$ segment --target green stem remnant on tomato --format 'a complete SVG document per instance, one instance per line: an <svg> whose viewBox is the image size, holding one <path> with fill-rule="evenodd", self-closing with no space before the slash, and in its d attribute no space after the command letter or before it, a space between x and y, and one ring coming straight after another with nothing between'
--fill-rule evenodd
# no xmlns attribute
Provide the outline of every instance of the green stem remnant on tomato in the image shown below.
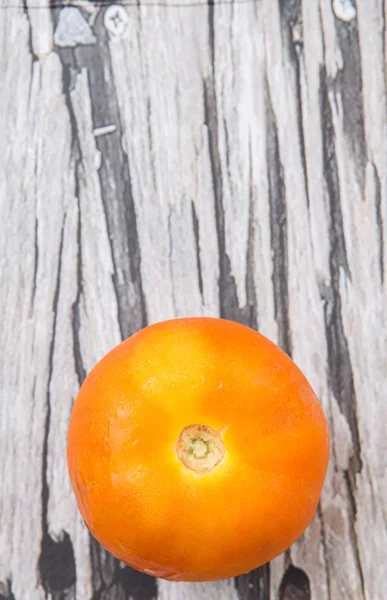
<svg viewBox="0 0 387 600"><path fill-rule="evenodd" d="M223 443L220 437L220 433L208 426L200 425L195 425L186 426L180 434L177 444L176 449L178 457L183 464L189 469L199 474L202 474L210 471L222 461L225 452Z"/></svg>

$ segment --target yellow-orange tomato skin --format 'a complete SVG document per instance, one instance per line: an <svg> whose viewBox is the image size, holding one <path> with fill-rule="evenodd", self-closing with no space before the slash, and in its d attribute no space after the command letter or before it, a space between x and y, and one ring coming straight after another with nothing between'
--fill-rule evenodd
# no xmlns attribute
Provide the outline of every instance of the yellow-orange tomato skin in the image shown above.
<svg viewBox="0 0 387 600"><path fill-rule="evenodd" d="M99 362L86 379L74 404L68 434L68 469L80 511L91 532L104 547L121 560L149 574L175 581L202 581L222 579L250 571L280 554L302 534L313 518L319 499L329 459L329 435L326 420L316 396L304 376L288 356L258 332L229 321L205 317L167 321L145 328L116 347ZM223 459L209 472L199 474L185 466L177 456L176 445L183 428L199 423L220 432L225 452Z"/></svg>

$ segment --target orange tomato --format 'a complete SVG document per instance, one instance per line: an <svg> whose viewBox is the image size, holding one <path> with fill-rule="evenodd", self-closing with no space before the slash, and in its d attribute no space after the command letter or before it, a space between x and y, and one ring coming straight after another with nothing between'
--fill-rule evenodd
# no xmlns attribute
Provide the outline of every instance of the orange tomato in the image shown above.
<svg viewBox="0 0 387 600"><path fill-rule="evenodd" d="M74 404L68 434L68 467L79 508L87 526L100 543L119 559L146 573L174 581L204 581L226 578L250 571L281 553L305 531L315 513L329 460L329 435L326 420L317 398L303 375L289 357L270 341L253 330L230 321L207 318L194 318L167 321L145 328L116 347L99 362L86 379Z"/></svg>

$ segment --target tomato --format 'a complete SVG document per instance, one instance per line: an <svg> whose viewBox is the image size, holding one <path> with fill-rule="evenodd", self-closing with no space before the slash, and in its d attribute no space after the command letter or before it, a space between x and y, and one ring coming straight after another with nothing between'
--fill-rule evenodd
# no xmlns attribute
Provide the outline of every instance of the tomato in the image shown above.
<svg viewBox="0 0 387 600"><path fill-rule="evenodd" d="M226 320L206 318L193 318L168 321L147 327L117 346L98 363L86 379L74 404L68 434L68 468L79 508L87 526L99 542L119 559L146 573L174 581L205 581L226 578L250 571L275 557L301 536L315 514L329 459L329 435L326 420L317 398L304 376L290 358L269 340L251 329Z"/></svg>

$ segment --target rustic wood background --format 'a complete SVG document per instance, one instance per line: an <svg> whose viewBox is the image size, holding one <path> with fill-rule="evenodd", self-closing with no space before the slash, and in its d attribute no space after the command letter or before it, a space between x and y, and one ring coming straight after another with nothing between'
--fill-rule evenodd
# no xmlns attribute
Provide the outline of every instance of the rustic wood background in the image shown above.
<svg viewBox="0 0 387 600"><path fill-rule="evenodd" d="M1 235L0 240L1 292L0 587L0 599L107 600L385 600L387 596L387 203L386 2L377 0L331 0L143 1L114 5L78 1L45 4L38 0L8 0L0 10ZM77 511L65 467L66 430L73 400L86 373L105 352L147 323L185 315L218 315L256 327L290 353L312 382L328 416L332 437L332 460L317 516L303 538L281 557L253 573L228 581L206 584L173 584L142 575L112 559L88 534Z"/></svg>

